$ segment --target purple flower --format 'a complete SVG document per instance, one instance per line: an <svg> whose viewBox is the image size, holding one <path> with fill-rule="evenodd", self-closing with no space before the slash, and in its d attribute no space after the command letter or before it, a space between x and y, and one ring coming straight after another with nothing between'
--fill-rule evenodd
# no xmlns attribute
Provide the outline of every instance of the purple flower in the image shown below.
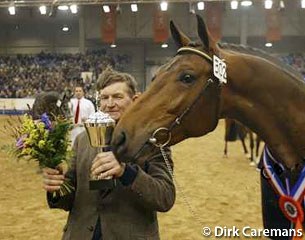
<svg viewBox="0 0 305 240"><path fill-rule="evenodd" d="M47 114L45 113L43 113L41 117L41 121L44 123L45 127L45 129L50 130L51 130L52 126L52 124Z"/></svg>
<svg viewBox="0 0 305 240"><path fill-rule="evenodd" d="M25 146L24 139L28 137L26 135L22 135L21 137L16 140L16 145L17 149L23 149Z"/></svg>

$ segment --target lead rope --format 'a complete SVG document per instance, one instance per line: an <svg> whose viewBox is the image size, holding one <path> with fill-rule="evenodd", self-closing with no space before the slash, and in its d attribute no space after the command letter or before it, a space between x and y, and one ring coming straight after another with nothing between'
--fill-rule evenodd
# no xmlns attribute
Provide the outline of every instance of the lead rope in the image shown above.
<svg viewBox="0 0 305 240"><path fill-rule="evenodd" d="M180 192L184 203L186 205L192 216L199 224L202 224L199 226L203 228L205 225L200 218L198 214L193 208L188 200L186 195L184 191L180 185L179 184L173 172L173 170L170 164L166 153L163 147L164 146L159 146L160 150L165 162L167 168L173 180L175 185L178 192Z"/></svg>

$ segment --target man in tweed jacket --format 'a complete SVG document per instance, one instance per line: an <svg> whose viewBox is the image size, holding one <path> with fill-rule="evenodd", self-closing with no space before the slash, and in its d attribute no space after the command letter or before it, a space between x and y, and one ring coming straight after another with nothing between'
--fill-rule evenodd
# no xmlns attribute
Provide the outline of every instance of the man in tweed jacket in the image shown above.
<svg viewBox="0 0 305 240"><path fill-rule="evenodd" d="M145 158L144 165L119 163L111 152L99 153L90 146L88 137L85 132L77 136L74 146L75 154L70 168L64 176L59 170L44 168L44 187L48 193L48 203L51 208L61 208L69 212L68 220L64 230L63 239L68 240L135 240L139 239L154 240L160 239L158 230L157 211L166 212L173 206L175 199L175 189L172 178L161 155L158 151L144 154L140 157ZM112 118L118 121L121 115L132 101L137 98L135 79L127 74L117 72L107 68L99 79L98 87L101 95L101 110L109 113ZM89 190L89 173L102 177L113 176L118 179L116 187L110 192ZM51 193L59 189L65 176L70 178L75 186L75 192L60 198L53 198Z"/></svg>

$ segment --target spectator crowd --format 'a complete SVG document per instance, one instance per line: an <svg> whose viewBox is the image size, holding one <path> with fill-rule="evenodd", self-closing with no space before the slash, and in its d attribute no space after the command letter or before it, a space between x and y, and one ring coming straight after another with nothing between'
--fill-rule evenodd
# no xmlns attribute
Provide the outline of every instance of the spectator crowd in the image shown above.
<svg viewBox="0 0 305 240"><path fill-rule="evenodd" d="M130 57L127 55L118 55L112 56L107 54L106 50L96 50L94 51L89 51L85 54L57 54L40 52L42 53L36 55L32 55L0 56L0 98L19 98L34 97L41 92L46 91L56 91L60 92L67 88L73 89L73 86L75 86L76 82L83 81L86 90L91 89L91 85L94 83L98 76L107 65L111 65L112 67L122 71L126 70L126 66L130 63ZM92 72L92 79L81 79L81 72Z"/></svg>
<svg viewBox="0 0 305 240"><path fill-rule="evenodd" d="M131 60L130 56L126 55L118 55L112 56L107 54L106 50L96 50L94 51L89 51L85 54L58 54L41 52L40 54L32 55L0 56L0 98L19 98L34 97L38 94L44 91L56 91L61 92L66 88L73 89L76 83L80 81L84 82L84 88L89 96L94 94L89 92L93 90L92 84L95 83L98 76L108 64L114 68L121 71L126 71L127 67ZM305 78L305 54L292 54L279 56L281 60L297 69ZM81 79L81 72L92 72L92 79Z"/></svg>
<svg viewBox="0 0 305 240"><path fill-rule="evenodd" d="M305 54L300 53L298 54L291 54L284 56L281 57L281 61L282 60L287 64L292 66L293 67L303 75L303 76L305 80Z"/></svg>

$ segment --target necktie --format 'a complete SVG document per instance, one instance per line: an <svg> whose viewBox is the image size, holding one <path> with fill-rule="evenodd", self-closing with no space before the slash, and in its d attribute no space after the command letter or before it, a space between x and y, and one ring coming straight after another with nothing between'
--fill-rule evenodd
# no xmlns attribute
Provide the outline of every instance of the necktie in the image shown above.
<svg viewBox="0 0 305 240"><path fill-rule="evenodd" d="M76 106L76 111L74 120L75 124L77 124L79 119L80 104L80 100L78 100L77 107Z"/></svg>

